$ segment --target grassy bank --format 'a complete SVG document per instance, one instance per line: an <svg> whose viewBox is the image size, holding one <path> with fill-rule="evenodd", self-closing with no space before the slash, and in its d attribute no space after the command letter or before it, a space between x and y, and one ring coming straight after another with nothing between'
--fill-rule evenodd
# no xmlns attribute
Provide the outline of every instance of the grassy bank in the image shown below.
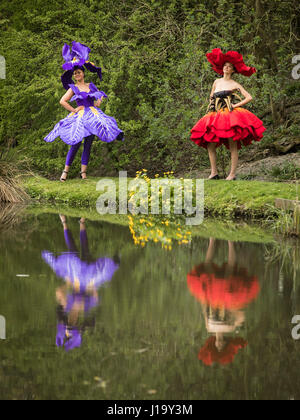
<svg viewBox="0 0 300 420"><path fill-rule="evenodd" d="M217 181L205 181L205 211L207 215L216 216L228 219L240 217L247 219L258 220L265 220L266 218L277 219L279 214L274 204L276 198L281 198L293 200L297 199L298 193L298 184L264 182L254 181L235 181L231 182L223 180ZM96 190L96 184L102 178L90 178L84 181L78 179L68 180L65 184L58 181L50 181L44 178L36 176L23 178L23 184L28 194L33 200L47 203L65 204L70 206L91 207L95 207L96 202L101 193ZM118 180L116 179L116 184L118 190Z"/></svg>

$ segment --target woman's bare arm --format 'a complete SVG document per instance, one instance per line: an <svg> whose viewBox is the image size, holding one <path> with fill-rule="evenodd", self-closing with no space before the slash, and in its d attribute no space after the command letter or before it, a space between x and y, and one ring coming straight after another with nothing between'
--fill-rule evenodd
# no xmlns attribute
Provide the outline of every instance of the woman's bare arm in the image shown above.
<svg viewBox="0 0 300 420"><path fill-rule="evenodd" d="M73 90L70 88L62 98L61 97L60 103L65 109L71 112L76 113L82 109L84 109L84 107L83 106L75 108L72 107L68 102L70 101L74 94Z"/></svg>
<svg viewBox="0 0 300 420"><path fill-rule="evenodd" d="M245 105L251 101L253 99L249 92L246 91L241 85L237 83L237 88L240 89L240 90L242 94L245 98L245 99L237 104L232 105L233 107L234 108L241 107Z"/></svg>
<svg viewBox="0 0 300 420"><path fill-rule="evenodd" d="M94 106L99 108L103 100L103 97L101 98L96 101L94 101Z"/></svg>
<svg viewBox="0 0 300 420"><path fill-rule="evenodd" d="M213 84L210 96L211 99L216 89L216 83L217 85L216 81L217 83L216 79L215 82Z"/></svg>

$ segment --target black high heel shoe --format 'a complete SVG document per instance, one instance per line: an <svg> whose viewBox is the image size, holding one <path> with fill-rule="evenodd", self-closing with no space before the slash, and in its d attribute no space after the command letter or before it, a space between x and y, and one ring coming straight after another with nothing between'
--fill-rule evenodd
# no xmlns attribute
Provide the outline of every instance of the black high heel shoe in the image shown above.
<svg viewBox="0 0 300 420"><path fill-rule="evenodd" d="M84 172L80 172L80 178L84 180L84 179L88 179L87 178L83 178L82 175L83 174L87 174L87 172L83 171Z"/></svg>
<svg viewBox="0 0 300 420"><path fill-rule="evenodd" d="M218 174L213 177L211 178L208 178L208 180L219 180L220 178L220 177Z"/></svg>

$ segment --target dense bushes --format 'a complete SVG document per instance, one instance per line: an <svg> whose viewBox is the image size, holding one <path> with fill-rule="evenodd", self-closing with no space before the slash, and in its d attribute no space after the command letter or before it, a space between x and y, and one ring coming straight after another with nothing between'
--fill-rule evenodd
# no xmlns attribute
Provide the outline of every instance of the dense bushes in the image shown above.
<svg viewBox="0 0 300 420"><path fill-rule="evenodd" d="M287 115L279 122L280 108L283 98L290 101L299 96L299 83L291 78L292 57L297 54L297 30L299 22L299 3L295 0L284 1L275 0L219 1L155 0L114 0L78 0L75 5L73 1L32 1L20 2L3 0L0 6L0 21L1 29L0 52L7 60L7 80L1 80L0 127L0 145L15 145L33 159L34 167L49 176L55 176L63 167L67 146L58 140L52 144L46 144L43 139L57 121L65 116L66 112L58 103L64 91L60 83L62 58L61 51L62 45L77 40L92 47L91 60L103 67L103 80L101 87L110 97L102 109L108 114L114 115L126 133L126 142L108 145L98 142L94 146L91 164L97 174L112 174L120 168L128 170L132 176L138 168L147 166L151 173L164 170L186 170L207 165L207 154L189 141L189 131L199 117L205 113L212 82L216 77L205 57L205 53L213 48L236 49L245 55L245 61L259 70L250 80L237 75L237 80L249 90L256 100L248 107L259 116L269 110L264 119L269 129L265 135L268 142L273 135L273 124L283 123L287 129L293 122ZM88 80L96 82L92 75Z"/></svg>

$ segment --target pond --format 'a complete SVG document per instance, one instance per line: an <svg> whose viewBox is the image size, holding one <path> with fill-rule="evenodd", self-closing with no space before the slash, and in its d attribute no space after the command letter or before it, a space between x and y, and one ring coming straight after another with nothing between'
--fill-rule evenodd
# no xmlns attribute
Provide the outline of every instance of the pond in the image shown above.
<svg viewBox="0 0 300 420"><path fill-rule="evenodd" d="M159 240L134 241L134 228L77 215L73 217L41 209L33 212L25 211L8 221L0 236L0 312L2 323L2 336L0 342L0 399L78 399L123 400L300 399L299 360L300 341L292 337L292 318L300 312L300 286L299 241L233 241L235 234L219 238L212 230L202 237L200 233L182 241L172 241L172 246L163 246Z"/></svg>

